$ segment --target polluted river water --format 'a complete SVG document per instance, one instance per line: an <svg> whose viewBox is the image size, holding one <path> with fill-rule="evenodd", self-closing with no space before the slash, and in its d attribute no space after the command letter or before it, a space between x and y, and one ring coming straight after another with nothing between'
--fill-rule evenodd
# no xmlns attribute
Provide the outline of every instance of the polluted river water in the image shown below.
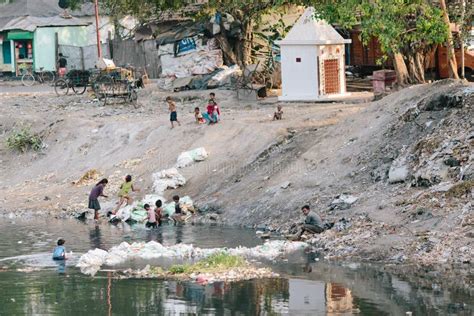
<svg viewBox="0 0 474 316"><path fill-rule="evenodd" d="M279 314L302 315L408 315L459 315L473 315L474 309L472 293L435 284L428 286L407 275L398 277L382 270L378 266L354 263L330 263L320 258L316 254L299 251L284 258L263 262L258 265L269 267L281 276L277 278L234 282L218 282L202 285L193 282L150 279L116 279L109 270L101 270L94 277L84 274L75 266L81 255L94 248L107 250L124 242L158 242L166 246L172 246L180 243L202 248L234 248L239 246L254 247L263 243L252 230L215 226L191 225L174 227L166 225L156 230L147 230L141 225L110 225L106 223L84 222L73 220L31 219L2 219L0 223L0 315L114 315L268 315ZM64 266L50 259L52 251L58 238L65 238L69 258ZM131 266L140 264L136 262L130 262Z"/></svg>

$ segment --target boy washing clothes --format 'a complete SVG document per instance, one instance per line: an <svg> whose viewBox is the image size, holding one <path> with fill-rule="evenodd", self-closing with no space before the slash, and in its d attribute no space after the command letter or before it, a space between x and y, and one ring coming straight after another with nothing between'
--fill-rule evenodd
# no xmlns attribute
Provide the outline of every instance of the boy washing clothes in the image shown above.
<svg viewBox="0 0 474 316"><path fill-rule="evenodd" d="M181 125L177 117L177 108L176 104L170 96L169 95L166 99L166 101L167 101L170 113L170 116L171 128L174 128L174 122L176 122L179 126Z"/></svg>
<svg viewBox="0 0 474 316"><path fill-rule="evenodd" d="M173 198L175 205L175 212L172 216L173 221L175 226L178 224L176 223L180 223L184 222L184 212L181 207L180 202L180 197L177 195L173 196Z"/></svg>
<svg viewBox="0 0 474 316"><path fill-rule="evenodd" d="M59 239L57 242L57 246L54 248L53 253L53 260L66 260L66 250L64 246L65 242L65 240L63 239Z"/></svg>

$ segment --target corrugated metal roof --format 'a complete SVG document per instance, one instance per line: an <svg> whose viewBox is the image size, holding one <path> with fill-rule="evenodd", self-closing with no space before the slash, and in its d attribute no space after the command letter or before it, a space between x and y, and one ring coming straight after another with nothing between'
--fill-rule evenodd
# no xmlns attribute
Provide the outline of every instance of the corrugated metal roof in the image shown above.
<svg viewBox="0 0 474 316"><path fill-rule="evenodd" d="M85 24L77 19L66 19L61 17L61 15L65 11L58 6L58 0L15 0L11 3L0 5L0 30L12 29L10 26L14 24L21 25L23 30L28 30L32 27L45 26L59 26L82 25ZM76 10L70 13L75 17L89 16L94 15L94 7L92 3L85 3L80 10ZM28 22L34 23L38 22L40 25L27 25ZM45 19L46 18L55 18L51 20Z"/></svg>
<svg viewBox="0 0 474 316"><path fill-rule="evenodd" d="M77 18L68 18L66 19L59 16L49 17L41 17L25 16L17 17L12 19L2 27L0 27L0 31L17 30L22 30L31 32L35 31L37 27L42 27L65 26L86 26L90 24L81 20Z"/></svg>

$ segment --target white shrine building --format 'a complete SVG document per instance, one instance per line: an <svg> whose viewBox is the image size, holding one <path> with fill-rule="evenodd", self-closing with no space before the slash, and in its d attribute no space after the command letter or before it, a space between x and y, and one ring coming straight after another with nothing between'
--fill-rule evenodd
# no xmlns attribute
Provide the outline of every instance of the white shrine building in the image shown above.
<svg viewBox="0 0 474 316"><path fill-rule="evenodd" d="M278 43L281 47L282 93L278 100L285 101L314 101L337 98L346 95L345 63L345 44L352 41L342 37L333 27L323 20L317 19L314 8L309 7L295 24L285 38Z"/></svg>

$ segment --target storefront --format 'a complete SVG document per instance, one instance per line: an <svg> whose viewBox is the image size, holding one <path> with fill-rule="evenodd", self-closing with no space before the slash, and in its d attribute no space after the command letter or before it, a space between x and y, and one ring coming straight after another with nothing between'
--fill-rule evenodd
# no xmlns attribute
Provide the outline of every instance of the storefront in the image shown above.
<svg viewBox="0 0 474 316"><path fill-rule="evenodd" d="M32 32L22 31L9 31L7 37L7 41L11 41L10 47L13 47L13 51L11 54L11 58L13 63L15 75L19 76L25 69L33 69L33 63L34 59L33 42L34 35Z"/></svg>

